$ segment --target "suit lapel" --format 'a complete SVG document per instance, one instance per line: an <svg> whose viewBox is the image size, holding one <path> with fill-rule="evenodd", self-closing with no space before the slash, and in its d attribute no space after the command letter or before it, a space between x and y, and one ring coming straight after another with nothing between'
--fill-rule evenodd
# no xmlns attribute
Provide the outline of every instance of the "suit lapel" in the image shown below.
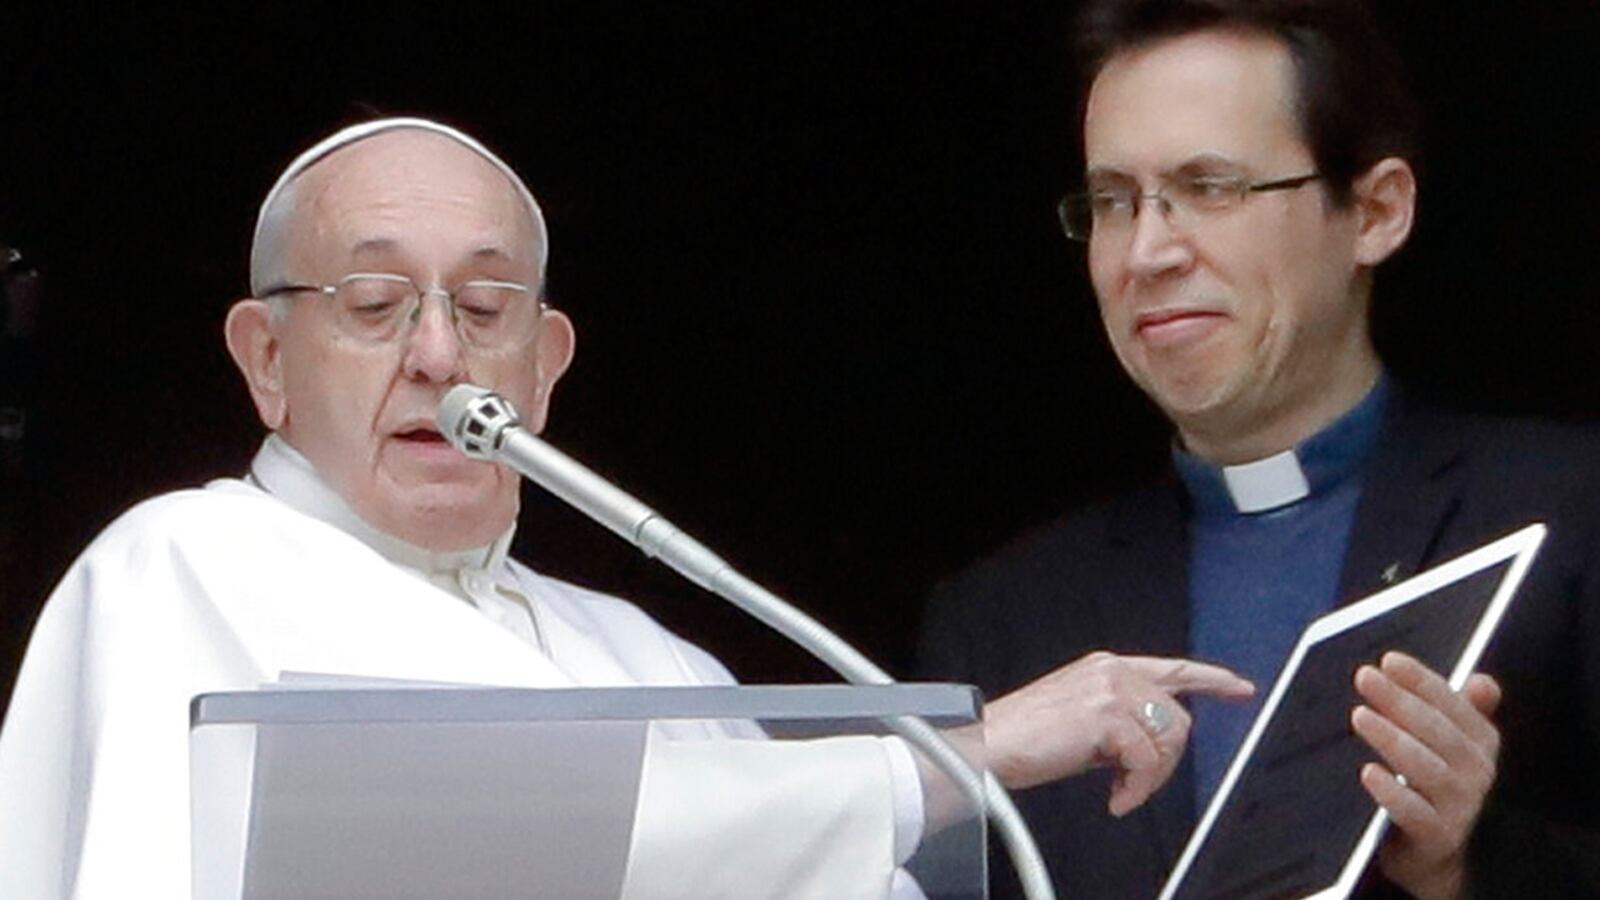
<svg viewBox="0 0 1600 900"><path fill-rule="evenodd" d="M1139 494L1135 502L1123 508L1110 524L1108 557L1116 562L1116 589L1096 599L1108 647L1116 651L1178 657L1188 656L1188 547L1185 506L1181 487L1173 477ZM1164 864L1169 865L1178 857L1195 822L1193 776L1190 758L1186 753L1171 781L1134 814L1156 848Z"/></svg>
<svg viewBox="0 0 1600 900"><path fill-rule="evenodd" d="M1403 393L1396 390L1387 413L1383 435L1364 480L1341 576L1339 595L1341 605L1366 596L1416 573L1436 555L1440 536L1459 508L1464 475L1464 441L1446 418L1419 412Z"/></svg>
<svg viewBox="0 0 1600 900"><path fill-rule="evenodd" d="M1109 558L1114 561L1113 589L1095 598L1107 644L1112 650L1165 655L1186 654L1188 642L1188 603L1187 590L1188 546L1184 503L1180 487L1173 476L1141 492L1110 520L1108 532Z"/></svg>

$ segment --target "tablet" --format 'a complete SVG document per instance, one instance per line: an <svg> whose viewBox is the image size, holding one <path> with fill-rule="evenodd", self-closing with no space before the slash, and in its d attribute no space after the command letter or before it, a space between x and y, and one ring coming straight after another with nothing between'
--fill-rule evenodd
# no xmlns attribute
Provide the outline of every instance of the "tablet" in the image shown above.
<svg viewBox="0 0 1600 900"><path fill-rule="evenodd" d="M1351 892L1376 848L1388 818L1359 783L1360 766L1378 758L1348 724L1351 710L1360 700L1352 684L1354 671L1392 649L1406 652L1445 676L1458 691L1472 672L1546 533L1545 525L1535 524L1313 621L1302 634L1161 893L1161 900L1304 897L1343 898Z"/></svg>

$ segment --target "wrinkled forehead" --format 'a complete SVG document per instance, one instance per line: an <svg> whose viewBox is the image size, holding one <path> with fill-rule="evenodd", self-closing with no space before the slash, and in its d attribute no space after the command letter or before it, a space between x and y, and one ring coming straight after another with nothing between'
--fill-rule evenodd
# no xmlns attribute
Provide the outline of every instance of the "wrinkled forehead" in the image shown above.
<svg viewBox="0 0 1600 900"><path fill-rule="evenodd" d="M420 118L390 118L360 124L346 128L317 143L290 163L265 197L259 211L251 248L251 288L257 294L268 288L264 281L273 277L271 270L282 247L286 227L285 212L291 193L298 191L308 173L320 175L330 157L349 158L342 151L382 135L395 135L406 132L443 138L469 151L502 175L526 209L532 228L533 249L539 277L543 278L548 256L548 236L541 208L520 177L501 159L472 137L450 126Z"/></svg>

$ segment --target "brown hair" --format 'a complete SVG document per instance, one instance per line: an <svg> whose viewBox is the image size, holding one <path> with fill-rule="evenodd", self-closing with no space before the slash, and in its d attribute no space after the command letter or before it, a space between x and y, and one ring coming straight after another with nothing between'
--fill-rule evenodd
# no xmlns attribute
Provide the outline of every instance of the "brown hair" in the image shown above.
<svg viewBox="0 0 1600 900"><path fill-rule="evenodd" d="M1084 92L1111 57L1154 41L1212 29L1238 29L1268 34L1282 41L1290 53L1295 72L1295 104L1302 134L1322 175L1330 201L1342 206L1350 202L1352 181L1381 159L1394 156L1420 166L1421 142L1420 116L1397 51L1379 27L1364 0L1090 0L1080 14L1079 48L1085 68Z"/></svg>

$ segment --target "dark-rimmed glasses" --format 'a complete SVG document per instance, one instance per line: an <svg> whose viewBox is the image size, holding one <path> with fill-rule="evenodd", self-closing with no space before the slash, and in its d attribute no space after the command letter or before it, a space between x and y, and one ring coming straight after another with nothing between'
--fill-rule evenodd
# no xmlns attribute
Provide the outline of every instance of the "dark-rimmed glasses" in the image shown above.
<svg viewBox="0 0 1600 900"><path fill-rule="evenodd" d="M1238 207L1252 194L1295 189L1322 177L1320 173L1310 173L1263 181L1252 181L1241 175L1222 175L1210 174L1164 178L1160 191L1143 193L1130 188L1100 188L1066 196L1058 205L1058 217L1068 238L1085 243L1097 230L1103 233L1116 233L1128 230L1136 220L1145 201L1154 202L1163 215L1177 225L1186 219L1191 221Z"/></svg>

